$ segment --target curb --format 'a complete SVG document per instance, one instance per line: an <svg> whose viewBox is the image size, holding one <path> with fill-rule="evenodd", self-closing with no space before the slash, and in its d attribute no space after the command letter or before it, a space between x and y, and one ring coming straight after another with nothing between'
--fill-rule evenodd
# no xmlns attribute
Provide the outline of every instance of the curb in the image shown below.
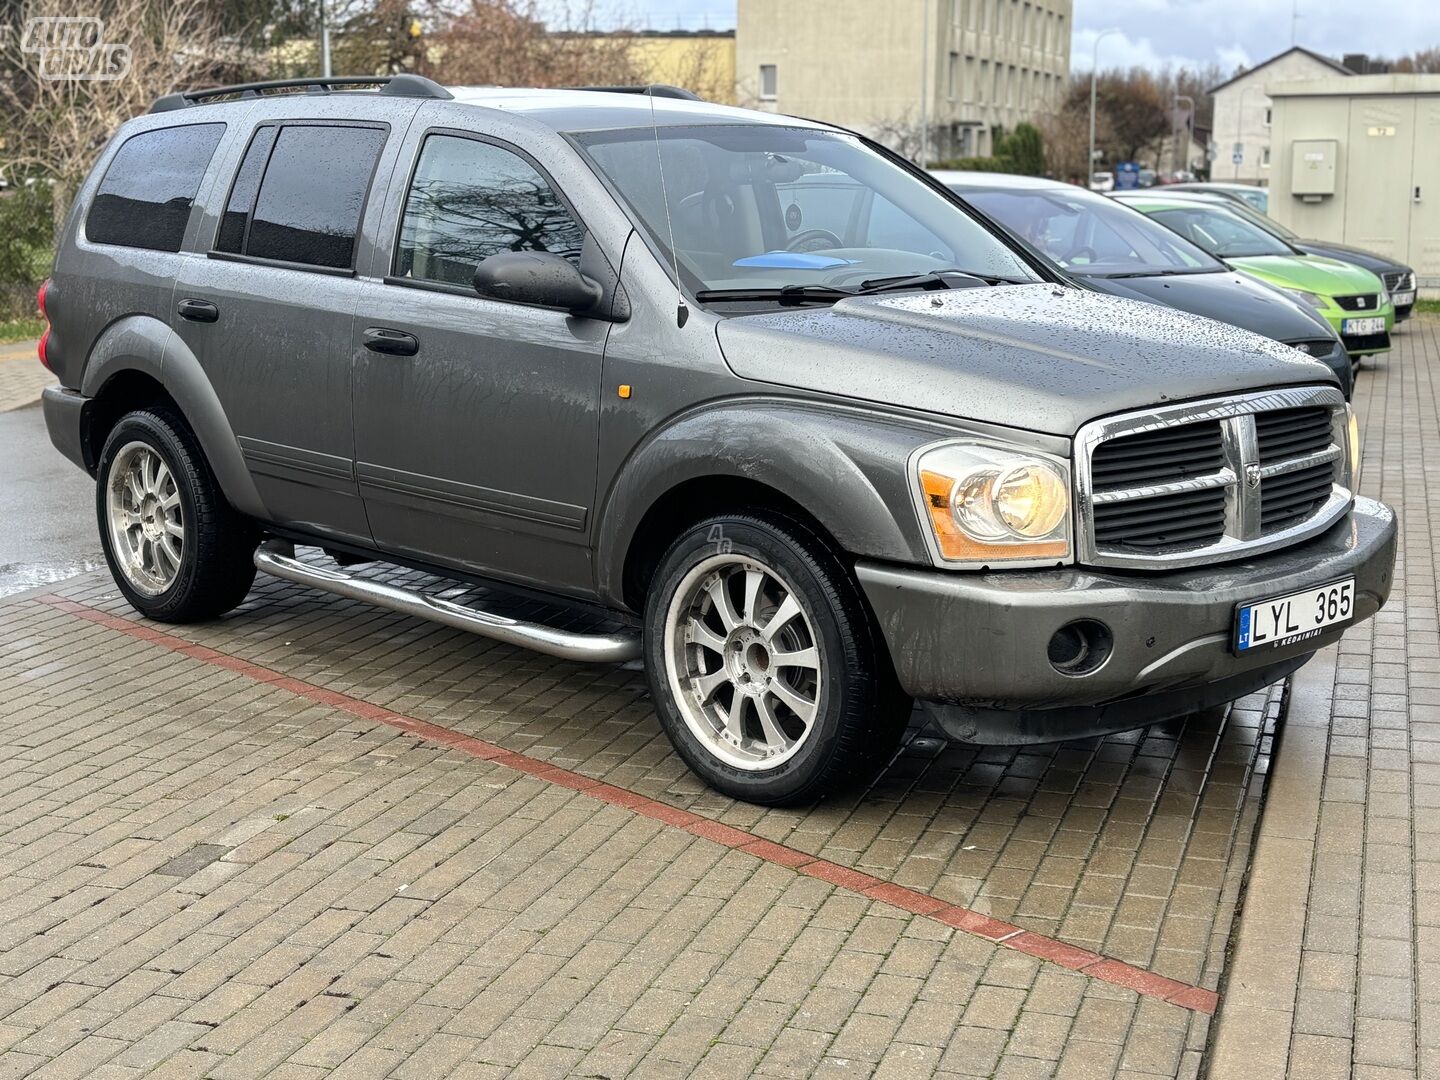
<svg viewBox="0 0 1440 1080"><path fill-rule="evenodd" d="M1247 1080L1259 1076L1285 1076L1298 986L1310 878L1314 856L1331 717L1338 645L1331 645L1293 675L1283 725L1272 761L1271 772L1241 908L1236 915L1236 941L1223 988L1224 1007L1217 1013L1208 1074L1210 1080Z"/></svg>

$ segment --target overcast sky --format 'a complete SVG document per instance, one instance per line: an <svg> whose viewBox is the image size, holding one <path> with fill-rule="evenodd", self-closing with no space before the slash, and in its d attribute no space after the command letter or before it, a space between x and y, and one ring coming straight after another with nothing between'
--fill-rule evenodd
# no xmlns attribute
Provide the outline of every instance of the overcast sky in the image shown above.
<svg viewBox="0 0 1440 1080"><path fill-rule="evenodd" d="M1106 38L1100 45L1100 67L1143 65L1154 67L1215 62L1228 69L1266 58L1292 45L1292 0L1075 0L1072 69L1089 70L1095 36L1101 29L1117 28L1121 33ZM1366 52L1373 56L1393 56L1440 44L1440 0L1383 0L1377 4L1358 0L1299 0L1294 42L1334 57L1346 52ZM633 23L658 28L734 27L735 0L599 0L597 7ZM889 4L914 0L870 0L880 13ZM822 3L826 0L787 0L794 4ZM563 7L566 0L545 0Z"/></svg>

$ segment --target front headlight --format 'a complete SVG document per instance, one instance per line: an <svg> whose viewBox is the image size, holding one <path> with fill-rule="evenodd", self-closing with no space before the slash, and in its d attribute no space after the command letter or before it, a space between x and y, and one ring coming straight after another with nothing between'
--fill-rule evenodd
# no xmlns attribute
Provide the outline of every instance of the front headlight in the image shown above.
<svg viewBox="0 0 1440 1080"><path fill-rule="evenodd" d="M949 442L922 449L911 459L912 476L922 519L932 541L932 552L942 564L976 566L1004 563L1051 563L1070 560L1071 550L1070 480L1068 462L1036 451L970 442Z"/></svg>
<svg viewBox="0 0 1440 1080"><path fill-rule="evenodd" d="M1383 286L1377 297L1377 306L1382 308L1391 302L1391 297L1388 291Z"/></svg>
<svg viewBox="0 0 1440 1080"><path fill-rule="evenodd" d="M1352 407L1347 404L1347 446L1350 471L1350 487L1352 491L1358 490L1361 470L1361 443L1357 417Z"/></svg>
<svg viewBox="0 0 1440 1080"><path fill-rule="evenodd" d="M1313 308L1322 309L1326 307L1326 300L1317 294L1303 290L1291 289L1282 289L1282 291L1291 297Z"/></svg>

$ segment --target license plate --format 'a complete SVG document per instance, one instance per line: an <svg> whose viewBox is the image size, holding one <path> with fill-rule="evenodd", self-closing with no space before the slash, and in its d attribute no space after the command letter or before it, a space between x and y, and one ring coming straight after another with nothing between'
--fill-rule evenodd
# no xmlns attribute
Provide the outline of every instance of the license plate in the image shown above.
<svg viewBox="0 0 1440 1080"><path fill-rule="evenodd" d="M1348 621L1352 618L1354 607L1354 578L1255 603L1240 605L1237 610L1236 651L1294 643L1316 635L1324 628Z"/></svg>
<svg viewBox="0 0 1440 1080"><path fill-rule="evenodd" d="M1383 333L1385 329L1385 321L1383 317L1367 317L1365 318L1356 318L1344 319L1342 323L1342 334L1354 336L1365 336Z"/></svg>
<svg viewBox="0 0 1440 1080"><path fill-rule="evenodd" d="M1404 306L1413 305L1416 298L1416 293L1414 290L1392 293L1392 302L1397 306Z"/></svg>

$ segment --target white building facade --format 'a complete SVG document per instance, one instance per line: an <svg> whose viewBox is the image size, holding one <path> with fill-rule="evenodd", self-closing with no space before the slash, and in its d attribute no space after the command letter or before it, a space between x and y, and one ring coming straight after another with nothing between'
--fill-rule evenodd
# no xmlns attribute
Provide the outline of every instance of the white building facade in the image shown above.
<svg viewBox="0 0 1440 1080"><path fill-rule="evenodd" d="M930 159L991 155L999 127L1007 130L1057 108L1067 89L1070 66L1072 0L830 0L798 3L793 0L738 0L736 45L737 99L754 107L831 122L872 135L918 157L927 152Z"/></svg>
<svg viewBox="0 0 1440 1080"><path fill-rule="evenodd" d="M1350 75L1350 71L1337 61L1297 46L1254 66L1209 91L1214 101L1213 141L1217 154L1211 170L1211 178L1216 181L1243 182L1268 186L1276 166L1272 141L1273 102L1266 92L1266 84ZM1237 164L1233 160L1238 145L1242 160Z"/></svg>

